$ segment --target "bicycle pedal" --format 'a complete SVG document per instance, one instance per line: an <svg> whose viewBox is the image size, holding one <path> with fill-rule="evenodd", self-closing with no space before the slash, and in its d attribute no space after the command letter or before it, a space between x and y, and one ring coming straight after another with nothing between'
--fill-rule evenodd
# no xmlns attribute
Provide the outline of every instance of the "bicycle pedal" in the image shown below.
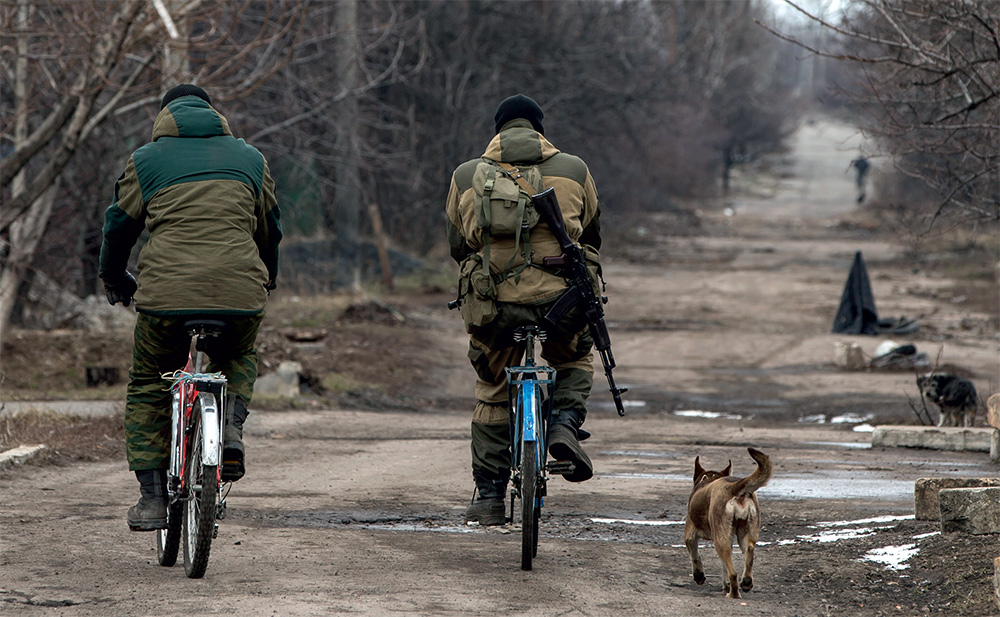
<svg viewBox="0 0 1000 617"><path fill-rule="evenodd" d="M550 473L556 475L562 475L571 473L575 470L576 466L574 462L569 460L564 461L555 461L549 462L546 466L546 470Z"/></svg>

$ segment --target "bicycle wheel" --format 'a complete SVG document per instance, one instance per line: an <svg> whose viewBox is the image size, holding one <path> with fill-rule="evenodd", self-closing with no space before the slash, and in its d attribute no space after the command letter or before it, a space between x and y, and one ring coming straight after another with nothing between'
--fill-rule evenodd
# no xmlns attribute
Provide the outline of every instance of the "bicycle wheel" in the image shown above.
<svg viewBox="0 0 1000 617"><path fill-rule="evenodd" d="M167 529L161 529L156 531L157 554L158 562L161 566L168 567L175 565L179 550L182 527L184 503L180 499L170 504L167 511L167 519L168 525Z"/></svg>
<svg viewBox="0 0 1000 617"><path fill-rule="evenodd" d="M539 528L541 509L540 505L534 508L532 539L532 557L537 556L539 537ZM541 492L539 484L536 483L535 491L536 497Z"/></svg>
<svg viewBox="0 0 1000 617"><path fill-rule="evenodd" d="M537 461L537 442L531 441L526 441L521 444L522 448L521 457L521 507L522 543L521 570L532 570L532 560L537 552L537 542L538 522L540 513L536 507L536 494L538 470Z"/></svg>
<svg viewBox="0 0 1000 617"><path fill-rule="evenodd" d="M160 565L166 567L171 567L176 564L179 549L183 518L183 505L182 496L174 495L174 499L168 504L167 513L167 529L157 530L156 535L157 558ZM179 441L178 433L183 434L183 423L182 419L183 407L179 394L174 394L171 411L172 415L171 458L170 470L168 472L168 484L172 484L169 474L176 473Z"/></svg>
<svg viewBox="0 0 1000 617"><path fill-rule="evenodd" d="M218 466L202 465L202 430L201 405L199 400L195 404L192 416L192 429L189 435L189 444L186 469L188 493L184 508L183 523L184 551L184 563L186 575L190 578L199 578L203 576L207 567L214 531L218 485Z"/></svg>

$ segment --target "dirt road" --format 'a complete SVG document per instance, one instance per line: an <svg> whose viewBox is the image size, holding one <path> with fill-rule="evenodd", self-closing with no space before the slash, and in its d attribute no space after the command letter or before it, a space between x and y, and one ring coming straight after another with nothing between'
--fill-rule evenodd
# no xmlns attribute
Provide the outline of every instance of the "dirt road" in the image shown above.
<svg viewBox="0 0 1000 617"><path fill-rule="evenodd" d="M416 409L368 411L346 408L254 412L247 426L249 476L234 486L204 580L187 580L181 568L158 567L152 535L127 532L123 514L135 498L135 481L122 462L16 469L0 475L0 615L28 615L472 615L992 615L992 558L1000 554L997 538L939 534L936 523L913 520L913 481L927 476L996 476L987 454L870 448L866 424L915 422L908 400L917 396L912 373L846 372L833 367L834 343L854 340L870 355L885 337L843 337L828 334L854 252L861 249L867 261L880 314L917 317L925 327L911 341L934 357L967 368L983 394L998 383L1000 351L992 316L955 301L951 280L901 259L901 250L863 228L837 224L853 211L854 179L843 171L853 156L850 130L823 123L804 127L795 153L771 182L743 180L730 214L704 212L705 229L698 236L674 236L669 218L650 217L606 263L618 381L628 387L629 415L618 419L599 380L587 426L595 434L587 444L598 474L585 484L551 481L534 571L519 570L520 541L516 531L465 526L461 516L471 493L468 428L471 379L459 319L442 308L448 294L388 299L425 331L435 373L424 371ZM714 549L702 543L708 583L695 585L681 537L695 455L710 469L732 460L737 476L752 471L749 444L766 451L775 462L775 479L759 493L765 520L752 589L741 601L724 598Z"/></svg>

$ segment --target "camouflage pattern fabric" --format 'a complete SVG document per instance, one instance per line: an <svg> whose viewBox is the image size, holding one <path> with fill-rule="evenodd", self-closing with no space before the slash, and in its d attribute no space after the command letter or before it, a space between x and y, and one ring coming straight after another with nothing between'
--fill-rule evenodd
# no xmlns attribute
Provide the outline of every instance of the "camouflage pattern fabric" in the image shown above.
<svg viewBox="0 0 1000 617"><path fill-rule="evenodd" d="M190 346L190 339L183 326L193 316L177 317L160 317L139 313L134 331L133 360L129 375L124 422L128 468L133 471L168 468L169 462L171 410L170 382L161 376L183 368L187 362ZM258 368L258 357L254 346L263 313L250 316L226 317L215 315L211 318L225 321L231 326L224 337L209 338L207 352L210 359L206 372L221 372L227 377L229 394L242 398L248 405L251 401Z"/></svg>
<svg viewBox="0 0 1000 617"><path fill-rule="evenodd" d="M472 421L472 469L493 478L509 477L511 464L509 416L505 367L518 365L524 356L525 343L513 341L513 330L520 326L539 323L552 304L530 305L498 303L498 318L482 333L471 337L468 356L477 374L475 390L477 402ZM556 369L556 380L552 397L552 410L576 410L583 421L586 416L586 403L593 385L593 342L585 323L577 310L568 311L555 332L548 332L548 339L541 344L541 356L545 363Z"/></svg>
<svg viewBox="0 0 1000 617"><path fill-rule="evenodd" d="M463 306L463 317L470 335L469 358L478 376L475 388L477 403L472 422L472 453L474 477L505 481L510 472L510 432L505 368L520 363L525 344L513 342L513 330L520 325L539 324L549 307L567 289L566 281L559 273L542 266L544 258L561 255L562 249L547 225L537 225L531 230L530 250L514 235L484 237L485 228L481 223L485 185L477 181L477 171L484 172L483 159L507 163L540 173L542 186L555 190L568 236L585 248L597 286L600 269L598 252L601 246L599 192L584 160L555 148L528 119L516 118L502 125L481 156L465 162L453 172L446 202L447 234L451 257L472 272L473 254L486 263L496 286L487 293L462 293L462 301L484 301L473 307ZM557 371L553 400L553 410L574 410L583 420L593 380L593 342L579 309L570 309L542 346L541 358ZM463 292L470 289L474 281L468 276L459 285Z"/></svg>

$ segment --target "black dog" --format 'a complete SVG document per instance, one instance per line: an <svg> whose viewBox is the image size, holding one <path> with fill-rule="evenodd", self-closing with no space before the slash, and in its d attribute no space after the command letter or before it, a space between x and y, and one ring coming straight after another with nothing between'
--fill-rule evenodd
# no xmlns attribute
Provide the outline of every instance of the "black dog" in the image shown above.
<svg viewBox="0 0 1000 617"><path fill-rule="evenodd" d="M970 427L974 425L978 404L978 398L974 384L970 381L952 374L940 374L931 373L917 377L917 383L923 396L938 406L940 410L940 418L937 426L958 426L961 419L961 426Z"/></svg>

